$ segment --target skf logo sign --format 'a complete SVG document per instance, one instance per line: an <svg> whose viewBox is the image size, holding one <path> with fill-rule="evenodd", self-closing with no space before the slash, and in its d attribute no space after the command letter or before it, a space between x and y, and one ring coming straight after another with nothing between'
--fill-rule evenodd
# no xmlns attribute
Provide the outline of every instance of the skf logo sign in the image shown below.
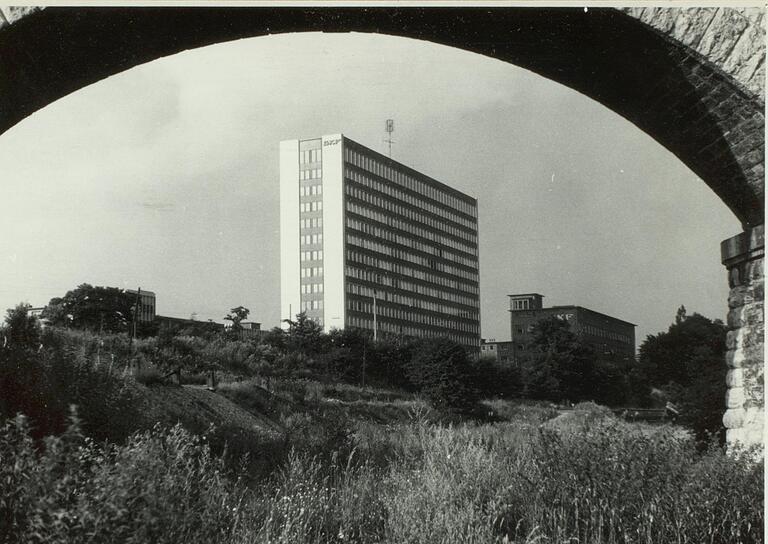
<svg viewBox="0 0 768 544"><path fill-rule="evenodd" d="M561 314L556 314L555 317L559 319L569 321L573 318L574 314L570 313L565 313Z"/></svg>
<svg viewBox="0 0 768 544"><path fill-rule="evenodd" d="M335 139L331 140L327 140L323 142L323 145L324 147L336 145L342 140L340 139Z"/></svg>

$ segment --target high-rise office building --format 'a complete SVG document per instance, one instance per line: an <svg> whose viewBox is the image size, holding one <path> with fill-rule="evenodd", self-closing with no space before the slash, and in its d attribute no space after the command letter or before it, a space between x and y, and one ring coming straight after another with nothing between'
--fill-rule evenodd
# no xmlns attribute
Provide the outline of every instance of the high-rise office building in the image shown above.
<svg viewBox="0 0 768 544"><path fill-rule="evenodd" d="M386 334L425 337L449 336L476 352L480 342L477 200L349 139L338 133L311 139L283 141L280 149L281 318L288 319L302 311L326 329L354 327L375 331L380 336Z"/></svg>

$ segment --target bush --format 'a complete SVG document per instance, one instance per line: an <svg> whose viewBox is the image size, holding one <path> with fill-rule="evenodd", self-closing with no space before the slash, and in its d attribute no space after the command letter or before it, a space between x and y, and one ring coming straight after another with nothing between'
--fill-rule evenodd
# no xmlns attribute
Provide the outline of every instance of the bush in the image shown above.
<svg viewBox="0 0 768 544"><path fill-rule="evenodd" d="M714 446L700 454L693 439L671 426L649 428L606 417L600 408L585 406L578 409L591 417L568 428L536 428L534 419L493 425L434 426L419 414L413 423L385 426L365 424L354 433L354 452L347 434L349 423L340 411L295 414L282 421L292 434L294 453L223 427L200 439L177 427L136 434L123 446L99 446L81 435L76 419L63 435L46 439L39 452L23 416L0 427L0 459L13 459L13 463L0 463L0 542L294 542L303 543L374 542L586 542L592 544L644 544L648 542L708 542L742 544L762 542L763 514L763 466L755 452L726 452ZM253 451L267 463L278 458L281 466L267 481L252 481L252 492L237 481L237 452Z"/></svg>
<svg viewBox="0 0 768 544"><path fill-rule="evenodd" d="M479 392L475 386L473 370L463 347L457 343L445 338L441 338L424 342L407 366L408 378L429 401L435 408L446 409L462 413L468 413L474 410L479 399Z"/></svg>
<svg viewBox="0 0 768 544"><path fill-rule="evenodd" d="M97 337L91 333L46 329L43 335L43 348L34 352L10 350L0 350L0 417L4 419L23 412L29 419L36 438L63 432L70 405L76 405L83 420L82 427L86 434L98 440L122 441L137 428L136 424L140 419L133 392L126 382L119 364L114 364Z"/></svg>
<svg viewBox="0 0 768 544"><path fill-rule="evenodd" d="M29 425L25 418L19 417L0 428L0 458L15 459L15 463L0 463L0 542L60 543L85 542L149 542L166 543L189 542L224 542L231 536L238 517L238 508L245 496L244 491L224 478L222 461L212 456L203 442L177 426L168 430L158 429L134 436L125 446L103 448L83 437L76 418L62 436L47 438L43 452L37 452L30 437Z"/></svg>
<svg viewBox="0 0 768 544"><path fill-rule="evenodd" d="M144 366L134 373L133 377L138 382L146 386L155 385L160 385L165 383L162 373L157 368L150 366Z"/></svg>

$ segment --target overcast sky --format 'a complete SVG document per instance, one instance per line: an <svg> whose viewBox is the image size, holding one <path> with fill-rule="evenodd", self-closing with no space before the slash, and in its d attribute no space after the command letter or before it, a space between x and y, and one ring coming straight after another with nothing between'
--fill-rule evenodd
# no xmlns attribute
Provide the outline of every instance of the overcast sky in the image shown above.
<svg viewBox="0 0 768 544"><path fill-rule="evenodd" d="M581 305L637 324L637 341L668 327L680 305L711 317L725 317L728 281L719 259L719 242L742 231L738 221L712 191L673 155L621 117L576 92L514 66L482 56L420 41L378 35L305 33L255 38L194 50L143 65L83 89L38 112L0 137L0 162L3 182L0 206L0 309L26 301L38 307L82 283L154 290L160 315L220 320L235 305L250 307L252 319L271 327L279 322L278 141L339 132L382 153L385 119L395 119L393 158L479 199L482 336L509 339L508 293L539 292L547 305Z"/></svg>

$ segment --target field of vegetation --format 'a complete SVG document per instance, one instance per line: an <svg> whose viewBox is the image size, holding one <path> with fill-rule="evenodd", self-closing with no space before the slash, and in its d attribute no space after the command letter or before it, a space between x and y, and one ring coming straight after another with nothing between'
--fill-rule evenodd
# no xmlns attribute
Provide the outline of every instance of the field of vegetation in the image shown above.
<svg viewBox="0 0 768 544"><path fill-rule="evenodd" d="M179 397L198 386L177 386L152 378L141 383L124 371L139 347L128 345L126 337L52 328L41 332L32 321L7 321L0 365L0 542L63 543L97 542L430 543L746 543L763 541L763 464L754 451L725 453L715 440L705 447L694 434L672 424L653 425L624 422L605 407L585 402L564 414L547 402L517 399L473 400L472 410L441 392L440 384L453 384L449 365L436 377L420 377L433 388L359 386L322 379L306 365L300 374L261 374L222 384L209 400L201 395L171 419L147 416L147 399ZM248 358L241 343L217 340L222 371L266 363ZM233 419L210 419L227 408ZM325 360L315 368L328 369Z"/></svg>

